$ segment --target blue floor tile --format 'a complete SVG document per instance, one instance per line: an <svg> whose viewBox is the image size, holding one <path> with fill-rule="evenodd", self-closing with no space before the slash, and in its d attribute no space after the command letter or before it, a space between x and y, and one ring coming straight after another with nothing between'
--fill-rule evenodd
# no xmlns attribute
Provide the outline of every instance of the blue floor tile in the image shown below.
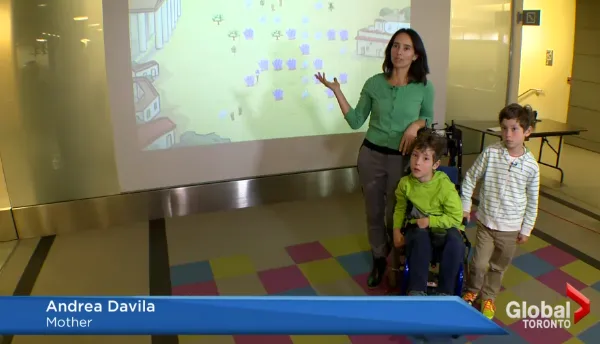
<svg viewBox="0 0 600 344"><path fill-rule="evenodd" d="M171 283L173 287L189 284L205 282L210 281L214 279L211 267L209 261L204 261L200 262L197 262L179 265L171 267Z"/></svg>
<svg viewBox="0 0 600 344"><path fill-rule="evenodd" d="M535 278L555 270L554 266L535 255L530 253L526 253L513 259L512 264L521 270Z"/></svg>
<svg viewBox="0 0 600 344"><path fill-rule="evenodd" d="M600 292L600 281L596 283L591 286L593 288L599 292Z"/></svg>
<svg viewBox="0 0 600 344"><path fill-rule="evenodd" d="M586 343L600 343L600 322L594 325L580 334L579 334L578 338L583 342Z"/></svg>
<svg viewBox="0 0 600 344"><path fill-rule="evenodd" d="M338 257L337 259L341 266L352 276L360 275L366 273L370 272L371 268L372 260L372 256L370 251L365 251Z"/></svg>

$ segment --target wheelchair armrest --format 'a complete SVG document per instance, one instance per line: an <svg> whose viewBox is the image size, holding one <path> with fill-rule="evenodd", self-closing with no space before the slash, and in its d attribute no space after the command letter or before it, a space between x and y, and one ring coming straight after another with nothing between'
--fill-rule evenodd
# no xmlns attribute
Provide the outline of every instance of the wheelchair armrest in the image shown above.
<svg viewBox="0 0 600 344"><path fill-rule="evenodd" d="M461 231L462 236L465 244L468 248L471 248L471 243L467 236L465 231L463 231L465 230Z"/></svg>

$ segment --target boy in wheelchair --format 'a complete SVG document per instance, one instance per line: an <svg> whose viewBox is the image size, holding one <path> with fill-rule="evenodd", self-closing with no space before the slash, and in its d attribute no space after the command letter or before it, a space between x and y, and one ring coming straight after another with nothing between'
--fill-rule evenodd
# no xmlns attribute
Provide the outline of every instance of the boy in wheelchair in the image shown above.
<svg viewBox="0 0 600 344"><path fill-rule="evenodd" d="M437 171L446 143L445 138L430 130L423 130L414 141L410 162L411 173L401 179L396 190L397 200L394 213L393 241L396 248L404 250L408 264L408 295L427 295L429 271L434 252L439 252L439 281L437 291L439 295L454 295L458 275L465 258L465 245L461 231L464 231L462 202L455 185L444 172Z"/></svg>

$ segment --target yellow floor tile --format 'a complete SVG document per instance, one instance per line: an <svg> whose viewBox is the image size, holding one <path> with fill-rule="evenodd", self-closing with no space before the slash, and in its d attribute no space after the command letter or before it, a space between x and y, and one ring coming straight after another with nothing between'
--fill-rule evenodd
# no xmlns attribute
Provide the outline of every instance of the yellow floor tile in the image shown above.
<svg viewBox="0 0 600 344"><path fill-rule="evenodd" d="M312 285L325 284L348 278L349 276L343 267L333 258L321 260L300 264L298 266L308 280Z"/></svg>
<svg viewBox="0 0 600 344"><path fill-rule="evenodd" d="M221 335L217 336L207 335L179 335L179 344L235 344L233 336Z"/></svg>
<svg viewBox="0 0 600 344"><path fill-rule="evenodd" d="M562 270L580 281L588 285L591 285L599 281L600 281L600 271L593 267L583 262L583 261L578 260L573 262L562 267L561 270Z"/></svg>
<svg viewBox="0 0 600 344"><path fill-rule="evenodd" d="M351 344L349 336L317 336L299 335L295 335L291 337L294 344Z"/></svg>
<svg viewBox="0 0 600 344"><path fill-rule="evenodd" d="M370 250L370 246L368 240L366 232L365 234L359 234L349 235L341 237L329 239L321 240L321 244L335 257L346 255L363 251L367 251Z"/></svg>
<svg viewBox="0 0 600 344"><path fill-rule="evenodd" d="M509 318L506 312L506 306L509 302L513 301L522 302L522 300L514 293L510 291L506 290L499 294L496 298L495 306L496 304L496 310L495 317L499 319L503 323L506 325L510 325L518 321L520 319L515 319Z"/></svg>
<svg viewBox="0 0 600 344"><path fill-rule="evenodd" d="M581 293L587 297L590 301L592 306L591 305L591 310L590 314L593 314L596 318L600 318L600 307L597 306L600 305L600 291L599 291L592 287L588 287L582 290L581 289Z"/></svg>
<svg viewBox="0 0 600 344"><path fill-rule="evenodd" d="M520 284L529 280L533 279L533 277L514 266L510 266L504 274L502 281L502 285L507 289Z"/></svg>
<svg viewBox="0 0 600 344"><path fill-rule="evenodd" d="M571 327L566 330L575 336L576 336L583 332L589 328L597 323L598 323L599 319L595 316L592 314L588 314L587 316L582 319L579 323L575 324L572 321Z"/></svg>
<svg viewBox="0 0 600 344"><path fill-rule="evenodd" d="M233 256L223 257L209 260L213 273L215 279L233 277L255 273L257 272L252 261L249 256L243 255L235 255Z"/></svg>
<svg viewBox="0 0 600 344"><path fill-rule="evenodd" d="M523 251L532 252L545 247L549 245L549 243L533 235L532 234L529 238L528 242L518 247Z"/></svg>
<svg viewBox="0 0 600 344"><path fill-rule="evenodd" d="M364 296L365 292L363 288L351 278L348 278L334 282L325 284L319 284L313 285L313 289L316 291L318 295L325 296Z"/></svg>
<svg viewBox="0 0 600 344"><path fill-rule="evenodd" d="M245 275L226 278L221 278L215 280L219 294L225 296L262 296L267 294L262 283L257 274L248 274L250 275Z"/></svg>
<svg viewBox="0 0 600 344"><path fill-rule="evenodd" d="M249 255L252 260L253 264L257 271L263 271L268 270L295 265L295 263L287 252L284 248L271 249L257 248L255 252L250 253Z"/></svg>

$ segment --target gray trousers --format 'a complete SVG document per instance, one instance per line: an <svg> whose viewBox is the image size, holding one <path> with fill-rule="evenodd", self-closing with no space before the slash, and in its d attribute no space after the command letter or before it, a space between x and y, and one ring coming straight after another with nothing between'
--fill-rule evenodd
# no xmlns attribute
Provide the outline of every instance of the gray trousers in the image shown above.
<svg viewBox="0 0 600 344"><path fill-rule="evenodd" d="M390 254L393 225L393 216L396 200L395 195L395 191L400 180L405 174L409 161L409 156L391 155L380 153L362 145L358 155L357 168L365 202L369 242L374 257L379 258L386 257Z"/></svg>

